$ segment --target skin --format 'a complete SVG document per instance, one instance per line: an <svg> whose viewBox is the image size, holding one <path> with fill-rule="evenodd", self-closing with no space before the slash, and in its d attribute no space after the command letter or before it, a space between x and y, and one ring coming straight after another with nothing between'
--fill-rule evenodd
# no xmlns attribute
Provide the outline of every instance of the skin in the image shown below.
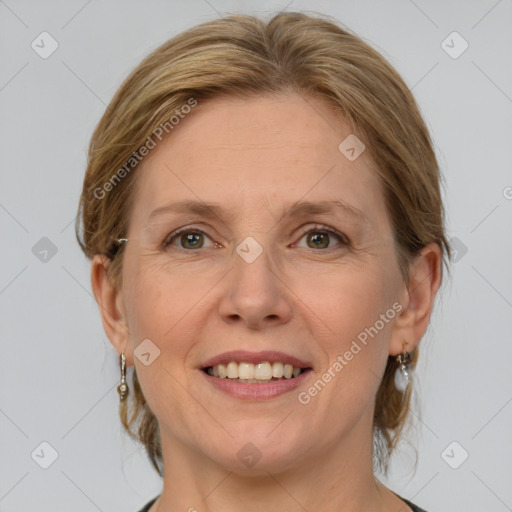
<svg viewBox="0 0 512 512"><path fill-rule="evenodd" d="M218 98L199 104L150 155L139 169L124 254L122 288L114 289L106 275L104 257L96 256L92 263L92 284L107 335L119 354L124 350L128 365L134 364L145 396L160 425L165 472L163 493L150 512L189 510L228 512L243 509L250 511L404 511L410 509L373 476L371 456L374 401L388 357L416 347L426 329L441 278L440 251L435 243L424 248L410 266L410 281L405 283L400 272L382 188L367 150L351 163L337 148L352 131L344 119L321 100L288 94L246 99ZM223 394L208 383L197 367L221 352L238 349L284 351L311 363L313 370L301 388L267 401L243 401ZM347 350L360 332L372 325L397 301L403 308L306 406L296 396L314 383ZM210 219L188 214L162 216L147 224L152 210L176 200L217 201L226 211L225 217ZM288 205L298 201L341 200L365 214L366 221L356 220L344 211L278 220ZM160 244L173 230L189 226L206 231L196 250L176 238L169 249ZM263 247L263 254L249 264L234 250L249 235ZM160 349L160 355L147 367L132 352L147 337ZM249 441L263 456L251 469L245 466L236 454ZM316 224L341 232L351 241L345 246L333 234L315 242Z"/></svg>

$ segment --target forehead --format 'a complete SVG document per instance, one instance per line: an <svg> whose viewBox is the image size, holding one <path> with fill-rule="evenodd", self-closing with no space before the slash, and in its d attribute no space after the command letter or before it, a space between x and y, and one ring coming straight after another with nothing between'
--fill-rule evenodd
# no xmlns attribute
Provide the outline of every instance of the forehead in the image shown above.
<svg viewBox="0 0 512 512"><path fill-rule="evenodd" d="M213 157L220 153L223 158L239 158L239 153L243 151L243 157L255 163L260 157L280 156L279 161L285 158L288 162L293 156L288 152L296 151L296 158L308 156L321 165L329 163L333 154L337 156L340 137L344 137L350 133L350 129L343 117L324 101L317 98L302 96L295 94L278 94L245 98L221 97L198 104L194 111L173 134L174 141L169 137L170 145L184 144L200 151L200 153L191 153L183 152L182 156L186 162L195 159L201 155Z"/></svg>
<svg viewBox="0 0 512 512"><path fill-rule="evenodd" d="M364 151L354 162L346 158L337 147L351 134L351 128L340 113L321 99L293 94L246 98L217 98L201 103L175 127L168 137L159 143L138 169L135 208L143 214L172 200L191 199L234 204L240 212L246 201L261 202L262 207L284 201L288 204L300 200L342 200L358 209L375 206L382 202L382 192L378 178L371 169L374 164Z"/></svg>

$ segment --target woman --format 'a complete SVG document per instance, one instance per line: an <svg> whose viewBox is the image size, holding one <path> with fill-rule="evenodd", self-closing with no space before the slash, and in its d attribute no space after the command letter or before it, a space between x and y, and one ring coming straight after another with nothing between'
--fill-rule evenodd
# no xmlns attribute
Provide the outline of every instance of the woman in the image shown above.
<svg viewBox="0 0 512 512"><path fill-rule="evenodd" d="M390 64L357 37L324 18L283 12L267 22L248 16L237 15L205 23L173 38L148 56L120 87L92 136L80 208L79 242L92 263L92 285L107 335L121 358L120 413L125 430L143 443L156 470L163 476L163 492L143 508L144 512L261 510L360 511L418 511L423 510L385 487L373 474L377 467L384 470L407 418L412 387L410 372L417 360L418 345L426 330L449 250L444 231L438 167L427 129L409 90ZM134 365L133 382L126 381L126 368Z"/></svg>

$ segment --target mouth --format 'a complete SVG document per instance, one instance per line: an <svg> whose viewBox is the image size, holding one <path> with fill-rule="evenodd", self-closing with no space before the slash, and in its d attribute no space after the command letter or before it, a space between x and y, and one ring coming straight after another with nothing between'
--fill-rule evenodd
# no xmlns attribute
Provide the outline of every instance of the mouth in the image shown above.
<svg viewBox="0 0 512 512"><path fill-rule="evenodd" d="M213 377L221 379L228 379L234 382L250 384L267 384L274 381L297 378L297 377L311 368L304 368L285 363L279 361L275 362L266 361L255 364L246 362L231 361L225 365L221 363L203 368L204 372Z"/></svg>
<svg viewBox="0 0 512 512"><path fill-rule="evenodd" d="M235 398L253 400L257 401L270 399L287 392L291 391L304 383L313 370L312 365L293 356L281 352L269 351L254 353L243 351L234 351L219 355L211 359L198 368L205 377L207 382L214 388Z"/></svg>

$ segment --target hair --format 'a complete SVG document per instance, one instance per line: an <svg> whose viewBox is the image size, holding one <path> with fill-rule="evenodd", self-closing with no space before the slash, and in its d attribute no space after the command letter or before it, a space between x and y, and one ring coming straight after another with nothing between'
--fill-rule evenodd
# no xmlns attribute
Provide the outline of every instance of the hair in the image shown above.
<svg viewBox="0 0 512 512"><path fill-rule="evenodd" d="M234 15L200 24L172 38L147 56L132 72L118 89L93 133L88 152L88 162L78 209L76 235L82 250L89 259L98 253L107 256L109 280L117 287L122 286L122 251L115 241L127 233L139 152L163 127L170 137L175 115L186 111L184 106L222 96L248 97L258 95L294 93L324 99L346 119L371 156L383 187L387 209L392 223L397 258L403 277L407 283L409 264L423 247L431 243L439 245L444 265L450 257L450 248L444 231L444 212L440 188L441 176L429 133L412 94L398 73L379 53L357 36L325 15L280 12L267 21L248 15ZM393 377L398 364L395 357L390 356L375 400L373 461L386 473L390 456L400 438L410 407L411 385L404 395L395 386ZM131 408L125 401L120 404L120 421L130 436L144 445L151 462L161 477L163 464L158 421L146 403L134 367L132 381ZM411 353L412 368L418 359L417 346Z"/></svg>

